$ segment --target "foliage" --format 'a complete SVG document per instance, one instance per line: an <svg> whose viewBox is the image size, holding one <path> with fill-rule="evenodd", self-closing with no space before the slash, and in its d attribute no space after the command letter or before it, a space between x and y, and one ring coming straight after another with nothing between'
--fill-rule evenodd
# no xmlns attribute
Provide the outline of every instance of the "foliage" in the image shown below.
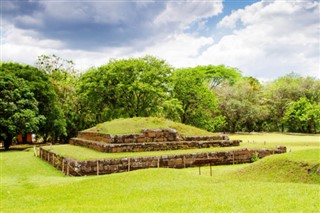
<svg viewBox="0 0 320 213"><path fill-rule="evenodd" d="M297 101L291 102L286 109L286 111L284 117L284 121L289 131L294 132L300 132L315 133L320 130L320 103L310 103L310 102L307 98L303 97L304 98L301 98Z"/></svg>
<svg viewBox="0 0 320 213"><path fill-rule="evenodd" d="M217 116L217 100L214 94L210 90L208 86L208 77L203 67L197 67L195 68L191 68L179 69L175 70L172 76L173 88L171 92L172 97L180 102L181 105L179 113L179 120L183 123L188 124L214 132L215 128L224 120Z"/></svg>
<svg viewBox="0 0 320 213"><path fill-rule="evenodd" d="M12 142L13 138L20 134L24 135L30 132L35 132L39 130L40 125L42 125L45 120L44 116L39 115L38 103L33 94L30 90L25 80L17 77L3 67L3 63L0 68L0 135L0 140L4 141L5 149L8 149Z"/></svg>
<svg viewBox="0 0 320 213"><path fill-rule="evenodd" d="M38 56L38 58L36 64L35 64L38 69L41 70L45 71L46 73L50 75L54 75L55 73L59 73L63 72L63 73L67 74L67 73L73 76L77 75L76 74L74 67L74 62L71 60L66 60L54 54L50 55L42 55Z"/></svg>
<svg viewBox="0 0 320 213"><path fill-rule="evenodd" d="M39 126L38 134L43 137L45 141L49 139L54 140L66 134L66 122L63 116L63 113L57 101L57 96L47 74L40 70L34 67L25 65L21 65L16 63L1 63L1 69L5 72L10 73L18 78L24 79L29 89L34 95L34 97L38 103L39 115L45 116L45 122Z"/></svg>
<svg viewBox="0 0 320 213"><path fill-rule="evenodd" d="M224 65L212 66L214 65L209 65L205 66L198 66L194 68L202 71L206 74L206 78L209 80L208 83L211 89L213 89L218 86L220 86L226 83L228 83L232 85L238 81L241 77L241 72L238 68L227 67Z"/></svg>
<svg viewBox="0 0 320 213"><path fill-rule="evenodd" d="M83 110L92 118L86 122L94 124L105 121L121 117L134 117L143 116L143 117L155 115L159 113L163 107L164 102L168 99L168 78L172 69L165 61L149 56L141 58L135 58L119 60L110 60L109 63L96 69L94 67L81 76L79 84L79 93L81 97Z"/></svg>
<svg viewBox="0 0 320 213"><path fill-rule="evenodd" d="M1 63L2 72L9 73L14 82L24 80L21 84L15 83L17 91L26 91L25 99L30 101L33 97L36 108L23 105L10 109L1 102L3 108L14 114L17 122L19 120L21 128L27 127L45 140L68 142L69 138L75 136L79 130L85 129L102 122L119 118L138 117L163 117L211 131L284 131L311 133L316 133L320 131L319 111L320 95L320 80L312 77L302 77L293 73L263 84L253 77L244 77L239 69L221 65L217 66L211 65L179 69L174 69L164 61L151 56L146 56L142 58L111 60L106 64L97 68L90 68L79 77L75 71L73 62L54 55L40 55L36 64L37 68L15 63ZM1 137L10 140L16 135L12 133L10 137L6 136ZM32 124L28 124L29 120Z"/></svg>
<svg viewBox="0 0 320 213"><path fill-rule="evenodd" d="M225 84L224 86L215 88L213 91L218 97L218 103L219 109L226 120L226 126L224 127L224 131L229 131L233 132L240 131L248 131L259 130L262 123L266 116L266 108L263 103L262 94L262 86L258 80L251 77L244 77L233 85L229 84Z"/></svg>
<svg viewBox="0 0 320 213"><path fill-rule="evenodd" d="M320 81L314 78L308 77L302 77L292 73L285 76L281 77L270 83L265 86L264 95L269 111L269 115L267 121L270 126L269 131L285 131L285 120L284 118L287 108L290 104L292 102L298 101L299 99L304 97L312 103L320 103Z"/></svg>
<svg viewBox="0 0 320 213"><path fill-rule="evenodd" d="M251 158L251 161L254 162L258 161L260 158L259 159L259 154L260 153L257 152L253 153L253 154Z"/></svg>
<svg viewBox="0 0 320 213"><path fill-rule="evenodd" d="M48 74L51 84L52 84L57 95L58 103L63 113L63 116L66 122L66 134L60 135L60 140L65 140L63 141L68 142L69 138L76 136L81 127L78 123L79 123L79 101L78 97L76 93L76 88L78 77L75 71L73 61L69 60L65 60L55 55L40 55L36 64L37 68L43 71ZM58 121L62 123L62 120Z"/></svg>

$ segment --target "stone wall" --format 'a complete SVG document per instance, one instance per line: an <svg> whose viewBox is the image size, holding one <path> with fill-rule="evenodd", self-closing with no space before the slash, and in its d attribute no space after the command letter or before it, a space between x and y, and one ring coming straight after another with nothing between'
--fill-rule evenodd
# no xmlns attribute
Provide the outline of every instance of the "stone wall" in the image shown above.
<svg viewBox="0 0 320 213"><path fill-rule="evenodd" d="M43 148L40 148L40 152L39 157L52 165L67 175L78 176L107 174L130 171L139 169L154 168L185 168L211 164L212 165L222 165L246 163L250 163L255 155L261 158L274 154L286 153L286 147L278 147L277 149L271 150L262 149L254 150L243 149L230 151L220 152L197 153L191 154L169 155L163 156L141 157L114 159L93 160L81 161L69 158L65 158Z"/></svg>
<svg viewBox="0 0 320 213"><path fill-rule="evenodd" d="M108 143L112 143L113 141L112 135L108 134L104 134L95 132L88 132L80 131L82 132L78 132L78 138L86 139L87 140L98 141Z"/></svg>
<svg viewBox="0 0 320 213"><path fill-rule="evenodd" d="M167 150L190 149L208 148L213 147L224 147L239 146L241 141L242 140L220 141L184 141L164 142L160 142L138 143L114 143L110 144L93 141L76 138L69 139L69 143L73 145L86 147L97 151L109 153L128 152L133 152L154 151Z"/></svg>
<svg viewBox="0 0 320 213"><path fill-rule="evenodd" d="M78 132L78 138L94 141L108 143L136 143L157 142L183 141L202 141L225 140L229 140L229 137L224 135L210 136L183 136L178 133L175 129L142 129L141 133L133 134L115 135L98 133L96 132L85 132L87 131Z"/></svg>
<svg viewBox="0 0 320 213"><path fill-rule="evenodd" d="M76 165L77 160L75 160L71 158L67 158L53 152L40 147L39 149L39 153L38 157L47 162L59 170L60 170L65 174L69 176L70 175L71 175L70 171L71 169L74 174L74 165ZM78 175L80 175L79 173Z"/></svg>

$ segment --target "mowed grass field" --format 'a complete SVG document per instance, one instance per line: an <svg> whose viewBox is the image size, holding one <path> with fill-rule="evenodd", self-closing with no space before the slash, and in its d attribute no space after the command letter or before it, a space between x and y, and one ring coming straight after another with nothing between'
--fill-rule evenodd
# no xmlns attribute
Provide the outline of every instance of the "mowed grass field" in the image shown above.
<svg viewBox="0 0 320 213"><path fill-rule="evenodd" d="M230 138L243 140L241 147L255 148L274 147L278 145L286 145L291 152L284 154L267 157L251 164L213 167L213 176L209 176L209 167L202 167L200 176L197 168L181 169L149 169L109 175L84 177L67 177L46 163L33 156L33 150L1 152L1 212L320 212L320 135L256 134L254 135L234 135ZM53 146L53 149L72 150L71 146ZM81 148L77 155L87 152L92 154L90 150ZM95 157L105 157L106 153L101 156L97 152ZM126 155L134 154L125 152ZM219 151L216 147L213 151Z"/></svg>

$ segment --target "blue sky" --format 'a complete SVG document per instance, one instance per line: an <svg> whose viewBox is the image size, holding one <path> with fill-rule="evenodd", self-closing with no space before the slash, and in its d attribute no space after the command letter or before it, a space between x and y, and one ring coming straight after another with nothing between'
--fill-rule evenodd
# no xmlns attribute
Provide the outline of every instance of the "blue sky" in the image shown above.
<svg viewBox="0 0 320 213"><path fill-rule="evenodd" d="M107 63L110 58L117 58L140 57L148 54L164 59L174 67L186 67L211 64L216 65L223 64L241 69L244 75L251 76L264 80L270 80L289 73L294 72L304 76L311 76L320 77L319 62L319 1L309 0L265 0L261 1L247 0L229 0L187 1L179 0L169 1L137 0L133 1L101 0L90 1L86 0L71 1L51 0L1 0L1 60L31 64L35 63L37 56L55 54L63 58L73 60L79 70L83 71L92 66L100 66Z"/></svg>

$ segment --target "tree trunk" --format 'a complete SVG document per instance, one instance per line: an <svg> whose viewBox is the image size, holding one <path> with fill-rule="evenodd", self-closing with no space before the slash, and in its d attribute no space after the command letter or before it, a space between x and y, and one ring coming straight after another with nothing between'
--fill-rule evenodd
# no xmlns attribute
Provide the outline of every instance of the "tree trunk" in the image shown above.
<svg viewBox="0 0 320 213"><path fill-rule="evenodd" d="M231 132L233 133L237 132L236 131L237 122L233 122L231 126Z"/></svg>
<svg viewBox="0 0 320 213"><path fill-rule="evenodd" d="M9 150L10 145L11 147L12 142L12 138L8 137L10 138L5 139L4 142L4 146L5 150Z"/></svg>

